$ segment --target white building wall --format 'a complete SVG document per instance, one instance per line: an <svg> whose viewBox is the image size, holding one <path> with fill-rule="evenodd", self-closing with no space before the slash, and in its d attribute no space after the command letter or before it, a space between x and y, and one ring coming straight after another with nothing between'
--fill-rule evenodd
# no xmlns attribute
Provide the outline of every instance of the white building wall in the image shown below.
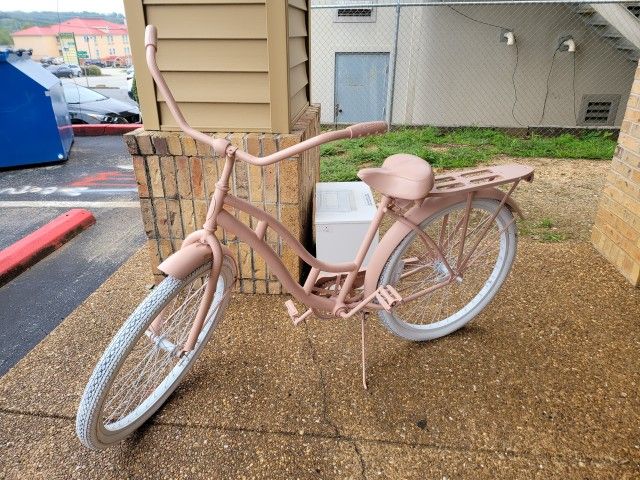
<svg viewBox="0 0 640 480"><path fill-rule="evenodd" d="M500 29L471 21L448 7L403 7L401 11L393 111L393 124L452 126L468 125L510 127L546 125L551 126L575 126L583 94L617 94L621 96L615 124L621 124L636 65L589 27L585 26L573 11L562 5L519 5L515 7L495 6L456 6L458 10L478 20L508 27L515 32L518 56L517 72L512 80L516 57L516 47L499 42ZM312 102L322 103L322 123L333 123L335 52L392 52L395 23L395 9L377 7L375 23L349 23L335 22L335 9L311 9L311 59L312 73L311 90ZM573 53L557 52L551 73L544 117L541 119L550 66L560 35L572 35L576 42L575 65L575 115L573 104ZM514 80L516 85L517 101L514 108Z"/></svg>

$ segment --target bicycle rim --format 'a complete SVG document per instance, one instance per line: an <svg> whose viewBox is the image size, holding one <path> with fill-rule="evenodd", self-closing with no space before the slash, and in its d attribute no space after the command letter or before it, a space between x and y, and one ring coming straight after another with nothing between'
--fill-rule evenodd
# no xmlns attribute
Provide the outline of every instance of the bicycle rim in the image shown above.
<svg viewBox="0 0 640 480"><path fill-rule="evenodd" d="M467 323L485 307L500 287L509 271L514 258L516 245L515 225L511 214L505 206L492 222L483 238L482 235L499 203L492 200L477 200L473 202L464 242L465 247L461 259L465 257L476 242L480 240L462 277L448 285L398 306L391 312L382 311L380 315L385 325L398 335L413 340L425 340L445 335ZM444 264L433 251L427 249L415 232L410 232L390 257L381 276L380 285L392 284L404 298L440 283L447 278L448 272ZM459 247L463 232L461 222L465 215L466 202L461 202L433 215L424 221L420 226L437 244L444 244L443 252L450 266L455 267L459 260Z"/></svg>
<svg viewBox="0 0 640 480"><path fill-rule="evenodd" d="M123 439L138 427L162 405L177 386L199 355L223 314L228 300L227 293L233 282L232 269L223 262L223 266L212 303L194 349L180 357L176 355L186 340L203 294L212 264L201 266L183 280L167 277L139 306L115 336L98 363L87 385L78 411L77 432L82 442L90 448L101 449ZM148 327L161 312L164 319L157 335L151 335Z"/></svg>

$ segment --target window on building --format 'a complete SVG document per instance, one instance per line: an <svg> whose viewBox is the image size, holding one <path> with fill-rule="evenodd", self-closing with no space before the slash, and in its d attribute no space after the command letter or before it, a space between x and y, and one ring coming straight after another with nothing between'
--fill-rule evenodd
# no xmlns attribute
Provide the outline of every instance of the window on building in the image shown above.
<svg viewBox="0 0 640 480"><path fill-rule="evenodd" d="M376 22L376 10L372 7L365 8L337 8L334 22L354 23L363 22Z"/></svg>
<svg viewBox="0 0 640 480"><path fill-rule="evenodd" d="M124 34L126 35L123 35L123 39L124 43L128 43L128 35Z"/></svg>
<svg viewBox="0 0 640 480"><path fill-rule="evenodd" d="M89 36L86 36L86 34L83 38L85 43L88 43L89 41Z"/></svg>
<svg viewBox="0 0 640 480"><path fill-rule="evenodd" d="M125 54L128 54L126 55L130 54L130 48L127 46L125 46L124 51L125 49Z"/></svg>
<svg viewBox="0 0 640 480"><path fill-rule="evenodd" d="M112 35L108 35L107 38L108 44L113 44L113 37Z"/></svg>

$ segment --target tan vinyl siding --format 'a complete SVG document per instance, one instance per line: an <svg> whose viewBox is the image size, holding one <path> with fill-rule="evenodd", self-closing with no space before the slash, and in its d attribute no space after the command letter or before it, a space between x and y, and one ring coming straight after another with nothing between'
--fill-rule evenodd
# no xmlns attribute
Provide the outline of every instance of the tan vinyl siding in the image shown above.
<svg viewBox="0 0 640 480"><path fill-rule="evenodd" d="M294 112L299 116L305 109L305 107L309 105L307 91L306 87L302 89L297 93L293 95L290 101L291 111Z"/></svg>
<svg viewBox="0 0 640 480"><path fill-rule="evenodd" d="M308 84L308 13L307 0L288 0L288 39L289 43L288 48L289 72L289 103L291 124L293 123L304 109L309 103Z"/></svg>
<svg viewBox="0 0 640 480"><path fill-rule="evenodd" d="M289 62L290 68L294 67L299 64L308 60L307 43L305 38L294 37L289 39Z"/></svg>
<svg viewBox="0 0 640 480"><path fill-rule="evenodd" d="M300 10L307 11L308 9L307 0L289 0L289 5L297 8Z"/></svg>
<svg viewBox="0 0 640 480"><path fill-rule="evenodd" d="M295 7L290 2L290 6L288 10L289 32L289 37L307 37L306 12Z"/></svg>
<svg viewBox="0 0 640 480"><path fill-rule="evenodd" d="M158 64L186 119L192 126L208 131L257 131L287 133L308 101L308 6L306 0L291 0L287 2L258 0L190 0L184 3L179 0L124 0L139 90L140 101L146 129L175 130L176 126L161 95L157 93L145 64L143 39L145 24L155 24L158 29Z"/></svg>
<svg viewBox="0 0 640 480"><path fill-rule="evenodd" d="M166 39L158 41L158 65L162 71L183 71L256 72L268 72L268 53L266 40L188 40ZM187 55L183 54L187 49L191 53Z"/></svg>
<svg viewBox="0 0 640 480"><path fill-rule="evenodd" d="M269 131L270 108L268 104L207 103L188 103L182 102L180 106L184 114L194 128L209 131L223 131L227 130L238 131ZM160 103L160 121L164 129L176 130L177 126L165 103Z"/></svg>
<svg viewBox="0 0 640 480"><path fill-rule="evenodd" d="M157 25L162 25L162 29L158 28L158 38L187 39L201 38L212 39L266 39L265 5L241 4L197 5L180 4L178 5L149 5L146 9L147 22Z"/></svg>
<svg viewBox="0 0 640 480"><path fill-rule="evenodd" d="M298 65L290 69L290 89L293 94L297 93L304 87L308 84L308 78L307 67L306 62Z"/></svg>
<svg viewBox="0 0 640 480"><path fill-rule="evenodd" d="M163 75L177 102L234 103L240 103L269 104L269 82L267 73L204 72L179 72L168 71ZM162 96L158 91L157 100L163 100Z"/></svg>

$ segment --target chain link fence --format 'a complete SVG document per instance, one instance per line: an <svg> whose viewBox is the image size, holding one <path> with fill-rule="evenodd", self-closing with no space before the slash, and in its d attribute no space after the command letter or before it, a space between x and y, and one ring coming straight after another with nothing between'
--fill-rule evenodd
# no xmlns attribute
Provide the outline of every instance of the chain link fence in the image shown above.
<svg viewBox="0 0 640 480"><path fill-rule="evenodd" d="M322 123L328 126L383 119L396 126L489 127L552 135L565 129L605 128L614 129L620 126L640 54L640 3L574 3L515 1L510 2L478 1L435 2L395 1L362 2L329 0L313 0L311 4L311 101L322 105Z"/></svg>

